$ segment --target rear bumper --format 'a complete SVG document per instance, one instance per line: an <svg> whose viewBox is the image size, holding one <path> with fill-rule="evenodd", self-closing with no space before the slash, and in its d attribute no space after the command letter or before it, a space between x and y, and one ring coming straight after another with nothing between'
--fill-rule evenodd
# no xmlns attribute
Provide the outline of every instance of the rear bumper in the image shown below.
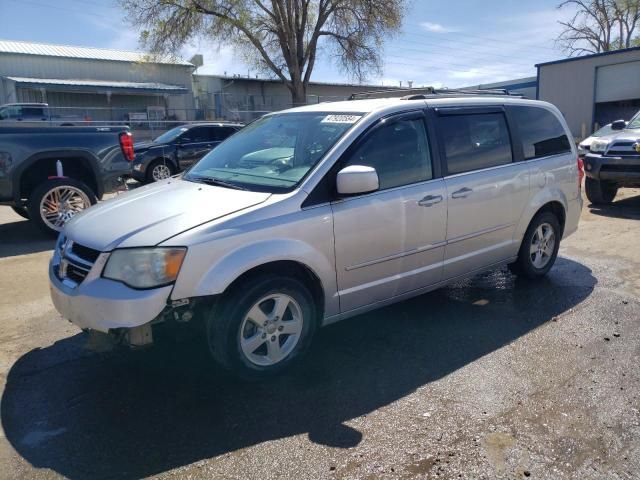
<svg viewBox="0 0 640 480"><path fill-rule="evenodd" d="M584 159L585 169L585 174L589 177L598 180L616 181L626 183L640 183L640 157L609 157L593 154L587 154Z"/></svg>
<svg viewBox="0 0 640 480"><path fill-rule="evenodd" d="M106 258L97 261L83 282L77 285L67 280L60 280L56 274L57 268L60 262L60 257L56 251L50 263L49 272L50 293L55 308L62 316L81 328L95 330L107 333L110 329L123 328L131 328L146 324L155 319L166 307L172 286L168 286L156 289L140 290L132 289L121 283L99 277Z"/></svg>

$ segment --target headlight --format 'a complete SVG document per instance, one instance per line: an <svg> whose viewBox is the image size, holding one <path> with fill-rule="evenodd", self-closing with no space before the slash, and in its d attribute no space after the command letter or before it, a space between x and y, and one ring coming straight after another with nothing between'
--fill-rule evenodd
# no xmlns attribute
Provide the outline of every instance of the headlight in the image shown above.
<svg viewBox="0 0 640 480"><path fill-rule="evenodd" d="M596 140L591 144L590 151L596 153L602 153L605 151L608 146L610 142L608 141L600 140Z"/></svg>
<svg viewBox="0 0 640 480"><path fill-rule="evenodd" d="M166 285L174 282L177 277L186 253L186 248L175 248L135 248L114 250L110 255L102 277L122 282L134 288L152 288Z"/></svg>

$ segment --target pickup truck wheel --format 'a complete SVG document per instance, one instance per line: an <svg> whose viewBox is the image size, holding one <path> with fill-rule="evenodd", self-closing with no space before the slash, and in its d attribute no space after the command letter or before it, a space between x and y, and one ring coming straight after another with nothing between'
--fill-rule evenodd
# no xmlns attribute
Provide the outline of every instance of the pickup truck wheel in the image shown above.
<svg viewBox="0 0 640 480"><path fill-rule="evenodd" d="M536 279L545 275L551 268L556 260L560 242L560 235L561 229L557 218L552 212L541 212L533 218L524 236L516 262L509 265L511 272L531 279Z"/></svg>
<svg viewBox="0 0 640 480"><path fill-rule="evenodd" d="M585 192L588 199L594 205L603 204L607 205L612 203L618 191L618 187L613 183L609 183L597 180L587 177L585 180Z"/></svg>
<svg viewBox="0 0 640 480"><path fill-rule="evenodd" d="M207 318L207 334L210 350L215 360L230 372L246 380L258 380L271 377L287 368L306 351L311 341L317 325L316 308L311 294L305 285L295 279L276 275L265 275L256 278L223 298L220 305Z"/></svg>
<svg viewBox="0 0 640 480"><path fill-rule="evenodd" d="M157 160L152 162L147 169L147 173L146 175L148 183L151 183L163 180L169 178L176 173L174 167L170 162L163 160Z"/></svg>
<svg viewBox="0 0 640 480"><path fill-rule="evenodd" d="M11 206L12 210L17 214L22 217L26 219L30 219L30 216L28 211L26 207L21 207Z"/></svg>
<svg viewBox="0 0 640 480"><path fill-rule="evenodd" d="M39 228L46 233L54 235L60 232L65 224L74 216L97 202L96 196L87 185L81 182L70 178L60 178L46 181L34 189L29 199L28 208L30 217Z"/></svg>

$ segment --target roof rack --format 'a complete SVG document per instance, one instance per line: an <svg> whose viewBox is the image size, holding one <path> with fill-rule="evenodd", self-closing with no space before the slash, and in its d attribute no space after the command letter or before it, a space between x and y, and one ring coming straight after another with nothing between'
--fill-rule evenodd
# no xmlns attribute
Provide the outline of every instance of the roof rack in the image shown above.
<svg viewBox="0 0 640 480"><path fill-rule="evenodd" d="M464 88L458 89L451 89L447 88L437 89L433 87L424 87L422 88L405 88L391 89L354 93L349 98L349 100L383 98L399 98L403 100L412 100L432 98L452 97L456 97L468 95L473 96L506 96L522 98L523 94L511 93L505 89L468 89Z"/></svg>

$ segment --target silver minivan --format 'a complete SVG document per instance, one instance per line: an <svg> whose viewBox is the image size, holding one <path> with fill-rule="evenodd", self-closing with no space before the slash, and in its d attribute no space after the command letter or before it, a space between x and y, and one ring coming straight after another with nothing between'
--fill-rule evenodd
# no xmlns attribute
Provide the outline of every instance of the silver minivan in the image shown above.
<svg viewBox="0 0 640 480"><path fill-rule="evenodd" d="M80 328L110 333L136 346L151 344L156 328L202 325L213 357L221 365L246 379L273 375L288 366L307 349L318 327L427 292L454 281L507 263L515 274L538 279L554 265L561 239L576 231L581 209L581 164L564 119L554 105L504 96L416 95L409 97L323 103L269 114L228 139L183 174L133 191L93 207L69 221L59 238L49 269L52 300L60 313Z"/></svg>

